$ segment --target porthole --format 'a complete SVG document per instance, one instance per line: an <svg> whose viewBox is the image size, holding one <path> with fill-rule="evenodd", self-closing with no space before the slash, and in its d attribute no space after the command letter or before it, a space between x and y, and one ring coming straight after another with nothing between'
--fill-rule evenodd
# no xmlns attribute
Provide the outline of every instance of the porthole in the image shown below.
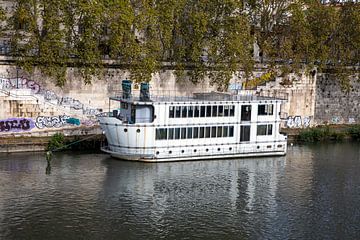
<svg viewBox="0 0 360 240"><path fill-rule="evenodd" d="M181 153L184 153L184 150L181 150Z"/></svg>
<svg viewBox="0 0 360 240"><path fill-rule="evenodd" d="M270 145L267 146L268 149L273 147Z"/></svg>
<svg viewBox="0 0 360 240"><path fill-rule="evenodd" d="M230 146L229 151L232 151L232 148Z"/></svg>
<svg viewBox="0 0 360 240"><path fill-rule="evenodd" d="M222 149L218 148L217 150L220 151Z"/></svg>
<svg viewBox="0 0 360 240"><path fill-rule="evenodd" d="M159 151L157 151L156 153L158 156L159 152Z"/></svg>
<svg viewBox="0 0 360 240"><path fill-rule="evenodd" d="M125 128L124 131L125 132L129 131Z"/></svg>
<svg viewBox="0 0 360 240"><path fill-rule="evenodd" d="M138 130L135 132L140 133L140 129L136 129Z"/></svg>
<svg viewBox="0 0 360 240"><path fill-rule="evenodd" d="M257 149L260 149L260 146L257 146Z"/></svg>
<svg viewBox="0 0 360 240"><path fill-rule="evenodd" d="M278 148L281 148L283 146L281 145L277 145Z"/></svg>
<svg viewBox="0 0 360 240"><path fill-rule="evenodd" d="M169 154L172 154L172 151L169 151Z"/></svg>
<svg viewBox="0 0 360 240"><path fill-rule="evenodd" d="M210 149L206 149L206 152L210 151L208 150Z"/></svg>
<svg viewBox="0 0 360 240"><path fill-rule="evenodd" d="M196 148L195 150L194 148L194 152L197 152Z"/></svg>

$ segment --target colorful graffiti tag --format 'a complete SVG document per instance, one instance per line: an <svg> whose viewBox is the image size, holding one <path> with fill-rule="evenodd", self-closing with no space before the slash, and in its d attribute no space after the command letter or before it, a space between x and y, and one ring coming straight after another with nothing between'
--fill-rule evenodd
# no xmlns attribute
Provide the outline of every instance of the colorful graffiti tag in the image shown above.
<svg viewBox="0 0 360 240"><path fill-rule="evenodd" d="M9 119L1 120L0 121L0 132L18 132L29 131L35 127L35 124L33 120L29 118L7 118Z"/></svg>
<svg viewBox="0 0 360 240"><path fill-rule="evenodd" d="M37 117L35 122L35 126L40 129L47 128L59 128L64 127L68 125L74 125L78 126L81 124L79 119L75 118L72 118L66 115L61 115L63 116L41 116Z"/></svg>
<svg viewBox="0 0 360 240"><path fill-rule="evenodd" d="M55 92L48 90L44 88L38 83L32 80L28 79L20 77L22 78L0 78L0 89L8 90L13 89L31 89L32 94L38 94L43 96L45 100L53 103L63 107L68 107L75 110L82 110L82 114L89 116L94 116L100 114L102 110L87 106L83 104L78 100L71 97L66 97L68 96L62 97L58 96Z"/></svg>

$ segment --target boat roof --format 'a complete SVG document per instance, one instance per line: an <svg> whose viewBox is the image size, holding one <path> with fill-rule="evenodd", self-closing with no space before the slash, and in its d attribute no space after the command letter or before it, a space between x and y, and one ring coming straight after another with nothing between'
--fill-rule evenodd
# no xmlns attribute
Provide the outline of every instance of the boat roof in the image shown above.
<svg viewBox="0 0 360 240"><path fill-rule="evenodd" d="M235 102L254 101L256 102L261 101L286 101L286 96L280 97L273 97L265 96L250 94L244 95L246 94L236 94L238 95L228 93L214 92L209 92L205 93L194 93L190 96L162 95L151 95L147 100L137 95L132 95L126 99L122 95L118 96L110 97L110 100L125 102L131 103L134 102L145 102L143 103L156 102L160 103L167 102L171 103L178 102L202 102L206 101L210 102L214 102L218 101L222 102L237 101Z"/></svg>

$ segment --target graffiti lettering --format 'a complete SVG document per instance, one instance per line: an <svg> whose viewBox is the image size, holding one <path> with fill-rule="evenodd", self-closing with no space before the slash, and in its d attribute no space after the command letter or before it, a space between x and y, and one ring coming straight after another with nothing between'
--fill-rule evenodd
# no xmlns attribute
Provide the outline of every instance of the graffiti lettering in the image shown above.
<svg viewBox="0 0 360 240"><path fill-rule="evenodd" d="M0 132L15 132L30 131L33 127L34 129L35 125L32 119L26 118L8 118L10 119L1 120L0 123Z"/></svg>
<svg viewBox="0 0 360 240"><path fill-rule="evenodd" d="M334 117L331 119L331 123L336 124L338 124L340 122L340 118L338 117Z"/></svg>
<svg viewBox="0 0 360 240"><path fill-rule="evenodd" d="M287 119L286 123L286 127L291 128L303 128L310 127L311 123L311 116L305 117L304 116L303 120L301 116L293 116L295 117L289 116Z"/></svg>
<svg viewBox="0 0 360 240"><path fill-rule="evenodd" d="M356 118L349 118L348 120L349 124L352 124L356 122L355 119Z"/></svg>
<svg viewBox="0 0 360 240"><path fill-rule="evenodd" d="M67 124L66 120L70 118L69 117L65 115L61 116L55 116L51 117L41 116L37 117L35 124L37 128L42 129L46 127L47 128L58 128L63 126Z"/></svg>

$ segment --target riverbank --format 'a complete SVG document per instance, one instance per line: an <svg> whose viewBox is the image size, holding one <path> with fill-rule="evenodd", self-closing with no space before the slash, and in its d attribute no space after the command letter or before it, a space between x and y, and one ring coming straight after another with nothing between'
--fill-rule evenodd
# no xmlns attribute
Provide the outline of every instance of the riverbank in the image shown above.
<svg viewBox="0 0 360 240"><path fill-rule="evenodd" d="M81 150L92 149L100 149L101 144L106 140L99 127L97 126L84 128L83 127L67 129L60 131L53 130L34 134L26 133L28 134L9 134L0 136L0 153L27 152L45 151L54 133L60 133L64 135L64 142L69 143L78 141L80 143L74 145L71 149ZM313 128L308 128L304 129L300 128L284 128L280 131L288 136L288 143L307 142L313 142L326 140L333 141L338 141L350 139L356 139L360 134L360 125L327 125L325 126L320 126ZM351 130L353 131L351 135Z"/></svg>
<svg viewBox="0 0 360 240"><path fill-rule="evenodd" d="M102 132L99 126L93 126L91 127L81 127L64 129L60 130L53 130L38 132L19 133L7 134L0 135L0 153L28 152L46 151L48 144L52 138L54 134L59 133L64 136L64 142L69 143L77 141L80 143L75 146L71 149L85 150L87 148L100 149L101 143L105 141L105 137Z"/></svg>

